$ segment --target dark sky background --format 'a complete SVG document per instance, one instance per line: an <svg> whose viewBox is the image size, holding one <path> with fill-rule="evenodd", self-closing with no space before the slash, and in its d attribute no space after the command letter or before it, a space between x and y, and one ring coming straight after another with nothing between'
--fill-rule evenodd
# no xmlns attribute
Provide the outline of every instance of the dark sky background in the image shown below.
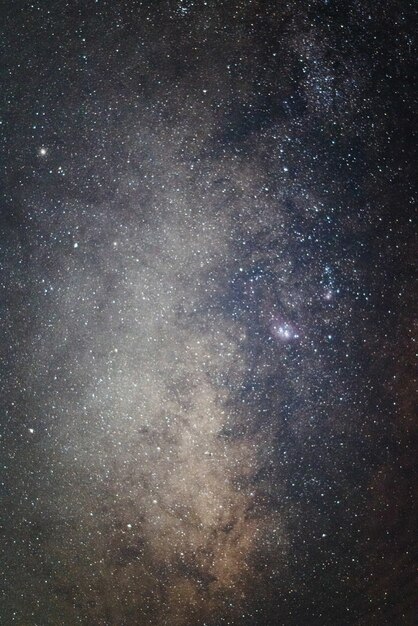
<svg viewBox="0 0 418 626"><path fill-rule="evenodd" d="M210 0L29 2L17 0L2 3L2 104L3 172L1 220L1 537L2 625L31 626L413 626L416 622L417 488L416 357L416 118L417 71L414 38L417 21L413 1L293 0L282 2Z"/></svg>

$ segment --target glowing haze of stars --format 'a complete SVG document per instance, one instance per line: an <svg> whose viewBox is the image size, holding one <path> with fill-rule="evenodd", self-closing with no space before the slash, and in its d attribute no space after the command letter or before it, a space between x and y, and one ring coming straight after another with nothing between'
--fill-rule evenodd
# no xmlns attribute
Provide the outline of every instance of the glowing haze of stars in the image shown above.
<svg viewBox="0 0 418 626"><path fill-rule="evenodd" d="M0 622L8 626L225 626L408 626L414 624L416 530L415 326L414 239L414 99L417 92L413 29L415 9L411 2L270 1L59 2L11 2L3 8L3 103L1 120L6 156L1 218L2 316L2 538Z"/></svg>

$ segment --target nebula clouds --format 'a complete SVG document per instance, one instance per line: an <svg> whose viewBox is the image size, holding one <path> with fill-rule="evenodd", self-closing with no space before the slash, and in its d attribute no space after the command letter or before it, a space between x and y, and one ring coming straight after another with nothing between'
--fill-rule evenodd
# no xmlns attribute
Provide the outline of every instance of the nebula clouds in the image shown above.
<svg viewBox="0 0 418 626"><path fill-rule="evenodd" d="M278 568L287 549L286 527L279 511L268 511L254 480L272 444L273 431L257 433L256 413L236 398L246 381L251 366L247 354L247 331L221 304L226 284L221 267L233 264L234 206L224 207L221 217L208 215L186 183L178 201L175 194L161 193L158 199L160 214L144 215L144 224L133 224L121 233L122 225L107 224L104 207L86 209L82 232L77 224L68 230L50 258L49 296L35 332L43 337L28 366L33 376L49 378L49 392L44 427L48 434L45 463L50 469L49 489L55 494L45 506L51 519L64 518L71 529L71 545L63 541L61 526L48 537L51 553L64 566L56 587L64 588L74 561L87 570L89 602L87 610L90 619L103 620L104 581L112 580L117 589L128 594L133 580L138 581L134 606L142 612L147 605L152 616L156 605L168 593L158 619L180 624L222 611L238 616L247 585L254 584L254 555L263 551L275 557ZM100 576L88 574L90 560L100 563ZM169 172L173 165L167 157L161 167ZM84 585L76 596L84 608ZM85 555L78 555L79 544L85 546ZM161 188L170 187L160 175ZM236 421L243 431L235 435ZM50 229L49 221L38 228Z"/></svg>

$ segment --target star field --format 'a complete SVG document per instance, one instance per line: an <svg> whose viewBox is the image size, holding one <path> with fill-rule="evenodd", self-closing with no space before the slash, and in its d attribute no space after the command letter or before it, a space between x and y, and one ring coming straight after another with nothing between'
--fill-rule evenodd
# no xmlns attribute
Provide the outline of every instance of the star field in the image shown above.
<svg viewBox="0 0 418 626"><path fill-rule="evenodd" d="M416 389L416 193L414 112L417 94L413 3L385 0L381 3L324 0L275 2L208 0L57 2L9 2L2 8L4 65L1 116L4 174L1 217L1 393L2 597L0 623L21 626L336 626L413 626L416 618Z"/></svg>

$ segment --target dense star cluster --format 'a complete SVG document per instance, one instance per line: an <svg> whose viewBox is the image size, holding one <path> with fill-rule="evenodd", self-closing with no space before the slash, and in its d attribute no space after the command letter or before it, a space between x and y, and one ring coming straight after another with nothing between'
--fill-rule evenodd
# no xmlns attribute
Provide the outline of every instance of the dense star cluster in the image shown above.
<svg viewBox="0 0 418 626"><path fill-rule="evenodd" d="M1 388L2 598L0 622L6 626L412 626L415 622L416 494L416 258L414 120L417 80L413 1L333 0L157 0L9 1L3 5L2 135L5 172L1 214Z"/></svg>

